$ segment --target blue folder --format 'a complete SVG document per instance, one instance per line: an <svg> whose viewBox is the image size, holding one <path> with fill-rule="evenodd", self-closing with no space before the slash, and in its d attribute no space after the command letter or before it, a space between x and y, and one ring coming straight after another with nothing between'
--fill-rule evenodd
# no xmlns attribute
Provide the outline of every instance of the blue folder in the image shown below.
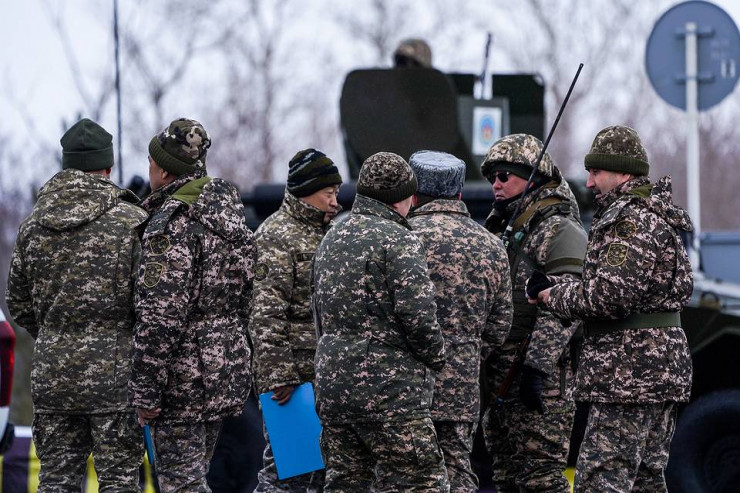
<svg viewBox="0 0 740 493"><path fill-rule="evenodd" d="M275 462L279 479L284 479L325 468L320 452L319 439L321 431L321 425L315 410L314 394L311 382L296 387L289 401L283 405L279 405L276 400L272 400L273 392L266 392L259 396L263 416Z"/></svg>

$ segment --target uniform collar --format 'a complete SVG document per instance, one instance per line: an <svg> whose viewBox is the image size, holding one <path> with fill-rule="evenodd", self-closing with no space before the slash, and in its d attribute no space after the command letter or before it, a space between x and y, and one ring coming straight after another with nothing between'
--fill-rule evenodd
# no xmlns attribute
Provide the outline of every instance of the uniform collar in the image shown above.
<svg viewBox="0 0 740 493"><path fill-rule="evenodd" d="M407 220L399 214L392 208L388 205L375 199L359 194L357 194L353 205L351 213L355 214L374 215L397 223L411 230L411 228Z"/></svg>
<svg viewBox="0 0 740 493"><path fill-rule="evenodd" d="M301 200L286 189L283 201L281 207L287 214L299 221L314 227L324 228L325 213L317 208Z"/></svg>
<svg viewBox="0 0 740 493"><path fill-rule="evenodd" d="M469 217L471 216L465 204L462 200L441 199L435 199L420 206L412 210L409 215L409 218L427 214L442 213L459 214Z"/></svg>

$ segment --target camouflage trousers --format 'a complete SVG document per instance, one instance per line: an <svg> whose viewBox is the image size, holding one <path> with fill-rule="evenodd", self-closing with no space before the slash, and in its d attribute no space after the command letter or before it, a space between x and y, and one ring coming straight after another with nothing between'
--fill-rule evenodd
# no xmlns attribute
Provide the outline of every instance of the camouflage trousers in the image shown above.
<svg viewBox="0 0 740 493"><path fill-rule="evenodd" d="M101 493L139 492L139 467L142 462L144 451L140 428L136 420L135 412L132 410L127 412L99 414L34 414L32 429L34 442L41 467L38 488L38 493L59 493L72 492L79 493L86 470L88 456L92 453Z"/></svg>
<svg viewBox="0 0 740 493"><path fill-rule="evenodd" d="M518 398L505 401L500 406L493 402L484 415L482 425L487 450L492 456L493 481L498 493L541 492L553 493L557 492L570 493L570 486L563 473L566 468L570 437L575 413L575 403L558 397L542 397L547 411L544 415L527 410Z"/></svg>
<svg viewBox="0 0 740 493"><path fill-rule="evenodd" d="M173 424L155 421L151 425L154 444L158 460L158 471L159 481L162 493L211 493L206 481L206 476L221 427L221 421L186 424Z"/></svg>
<svg viewBox="0 0 740 493"><path fill-rule="evenodd" d="M472 469L471 460L470 460L477 423L434 420L434 424L439 445L443 453L445 466L447 472L451 493L474 493L478 487L478 479Z"/></svg>
<svg viewBox="0 0 740 493"><path fill-rule="evenodd" d="M322 454L326 468L325 492L354 493L372 491L379 493L412 492L450 492L442 453L438 445L434 425L429 417L405 421L356 423L336 425L324 424L320 440Z"/></svg>
<svg viewBox="0 0 740 493"><path fill-rule="evenodd" d="M668 459L670 443L674 433L677 417L676 403L641 404L592 403L584 438L579 453L575 481L575 491L584 493L596 491L606 493L644 492L657 493L667 491L664 473Z"/></svg>
<svg viewBox="0 0 740 493"><path fill-rule="evenodd" d="M263 433L266 445L263 456L263 469L258 472L258 484L254 492L257 493L280 492L295 492L318 493L323 490L324 476L324 470L318 471L280 480L278 477L273 455L267 432L263 424Z"/></svg>

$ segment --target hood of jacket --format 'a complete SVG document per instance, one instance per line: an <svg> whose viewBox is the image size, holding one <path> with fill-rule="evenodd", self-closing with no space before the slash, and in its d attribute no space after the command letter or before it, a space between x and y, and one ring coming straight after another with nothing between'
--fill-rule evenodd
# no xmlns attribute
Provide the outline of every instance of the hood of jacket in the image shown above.
<svg viewBox="0 0 740 493"><path fill-rule="evenodd" d="M652 185L647 177L638 177L628 181L612 190L596 201L601 211L605 210L608 206L620 199L626 204L630 200L641 200L649 210L665 220L670 225L679 230L689 232L693 231L693 225L687 212L673 203L672 192L672 182L670 176L664 176Z"/></svg>
<svg viewBox="0 0 740 493"><path fill-rule="evenodd" d="M65 169L52 177L41 189L32 214L38 223L47 228L59 231L65 231L79 227L93 221L114 207L121 201L137 203L139 198L130 190L122 189L109 180L100 175L87 173L74 169Z"/></svg>
<svg viewBox="0 0 740 493"><path fill-rule="evenodd" d="M222 179L203 176L198 178L194 177L181 186L171 195L170 199L179 201L187 205L187 215L215 234L229 241L239 241L246 240L248 236L248 227L240 194L236 187L227 181Z"/></svg>

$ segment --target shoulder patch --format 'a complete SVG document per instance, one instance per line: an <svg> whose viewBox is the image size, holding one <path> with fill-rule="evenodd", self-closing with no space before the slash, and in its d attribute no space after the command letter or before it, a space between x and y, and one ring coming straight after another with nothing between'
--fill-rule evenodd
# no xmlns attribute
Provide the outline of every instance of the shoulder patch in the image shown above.
<svg viewBox="0 0 740 493"><path fill-rule="evenodd" d="M171 246L171 244L168 236L164 234L159 234L152 237L149 241L149 246L153 254L158 255L164 254Z"/></svg>
<svg viewBox="0 0 740 493"><path fill-rule="evenodd" d="M269 271L269 270L268 266L264 263L258 263L255 267L254 274L255 280L261 281L265 279L266 278Z"/></svg>
<svg viewBox="0 0 740 493"><path fill-rule="evenodd" d="M625 243L617 242L615 241L610 244L607 250L606 259L609 266L616 267L621 265L625 262L629 248L629 246Z"/></svg>
<svg viewBox="0 0 740 493"><path fill-rule="evenodd" d="M623 220L615 224L615 233L618 238L623 239L628 239L635 234L637 230L637 226L633 221L629 220Z"/></svg>
<svg viewBox="0 0 740 493"><path fill-rule="evenodd" d="M146 263L144 272L142 280L142 284L147 288L151 288L157 285L160 281L162 274L164 273L165 267L163 264L155 262Z"/></svg>

